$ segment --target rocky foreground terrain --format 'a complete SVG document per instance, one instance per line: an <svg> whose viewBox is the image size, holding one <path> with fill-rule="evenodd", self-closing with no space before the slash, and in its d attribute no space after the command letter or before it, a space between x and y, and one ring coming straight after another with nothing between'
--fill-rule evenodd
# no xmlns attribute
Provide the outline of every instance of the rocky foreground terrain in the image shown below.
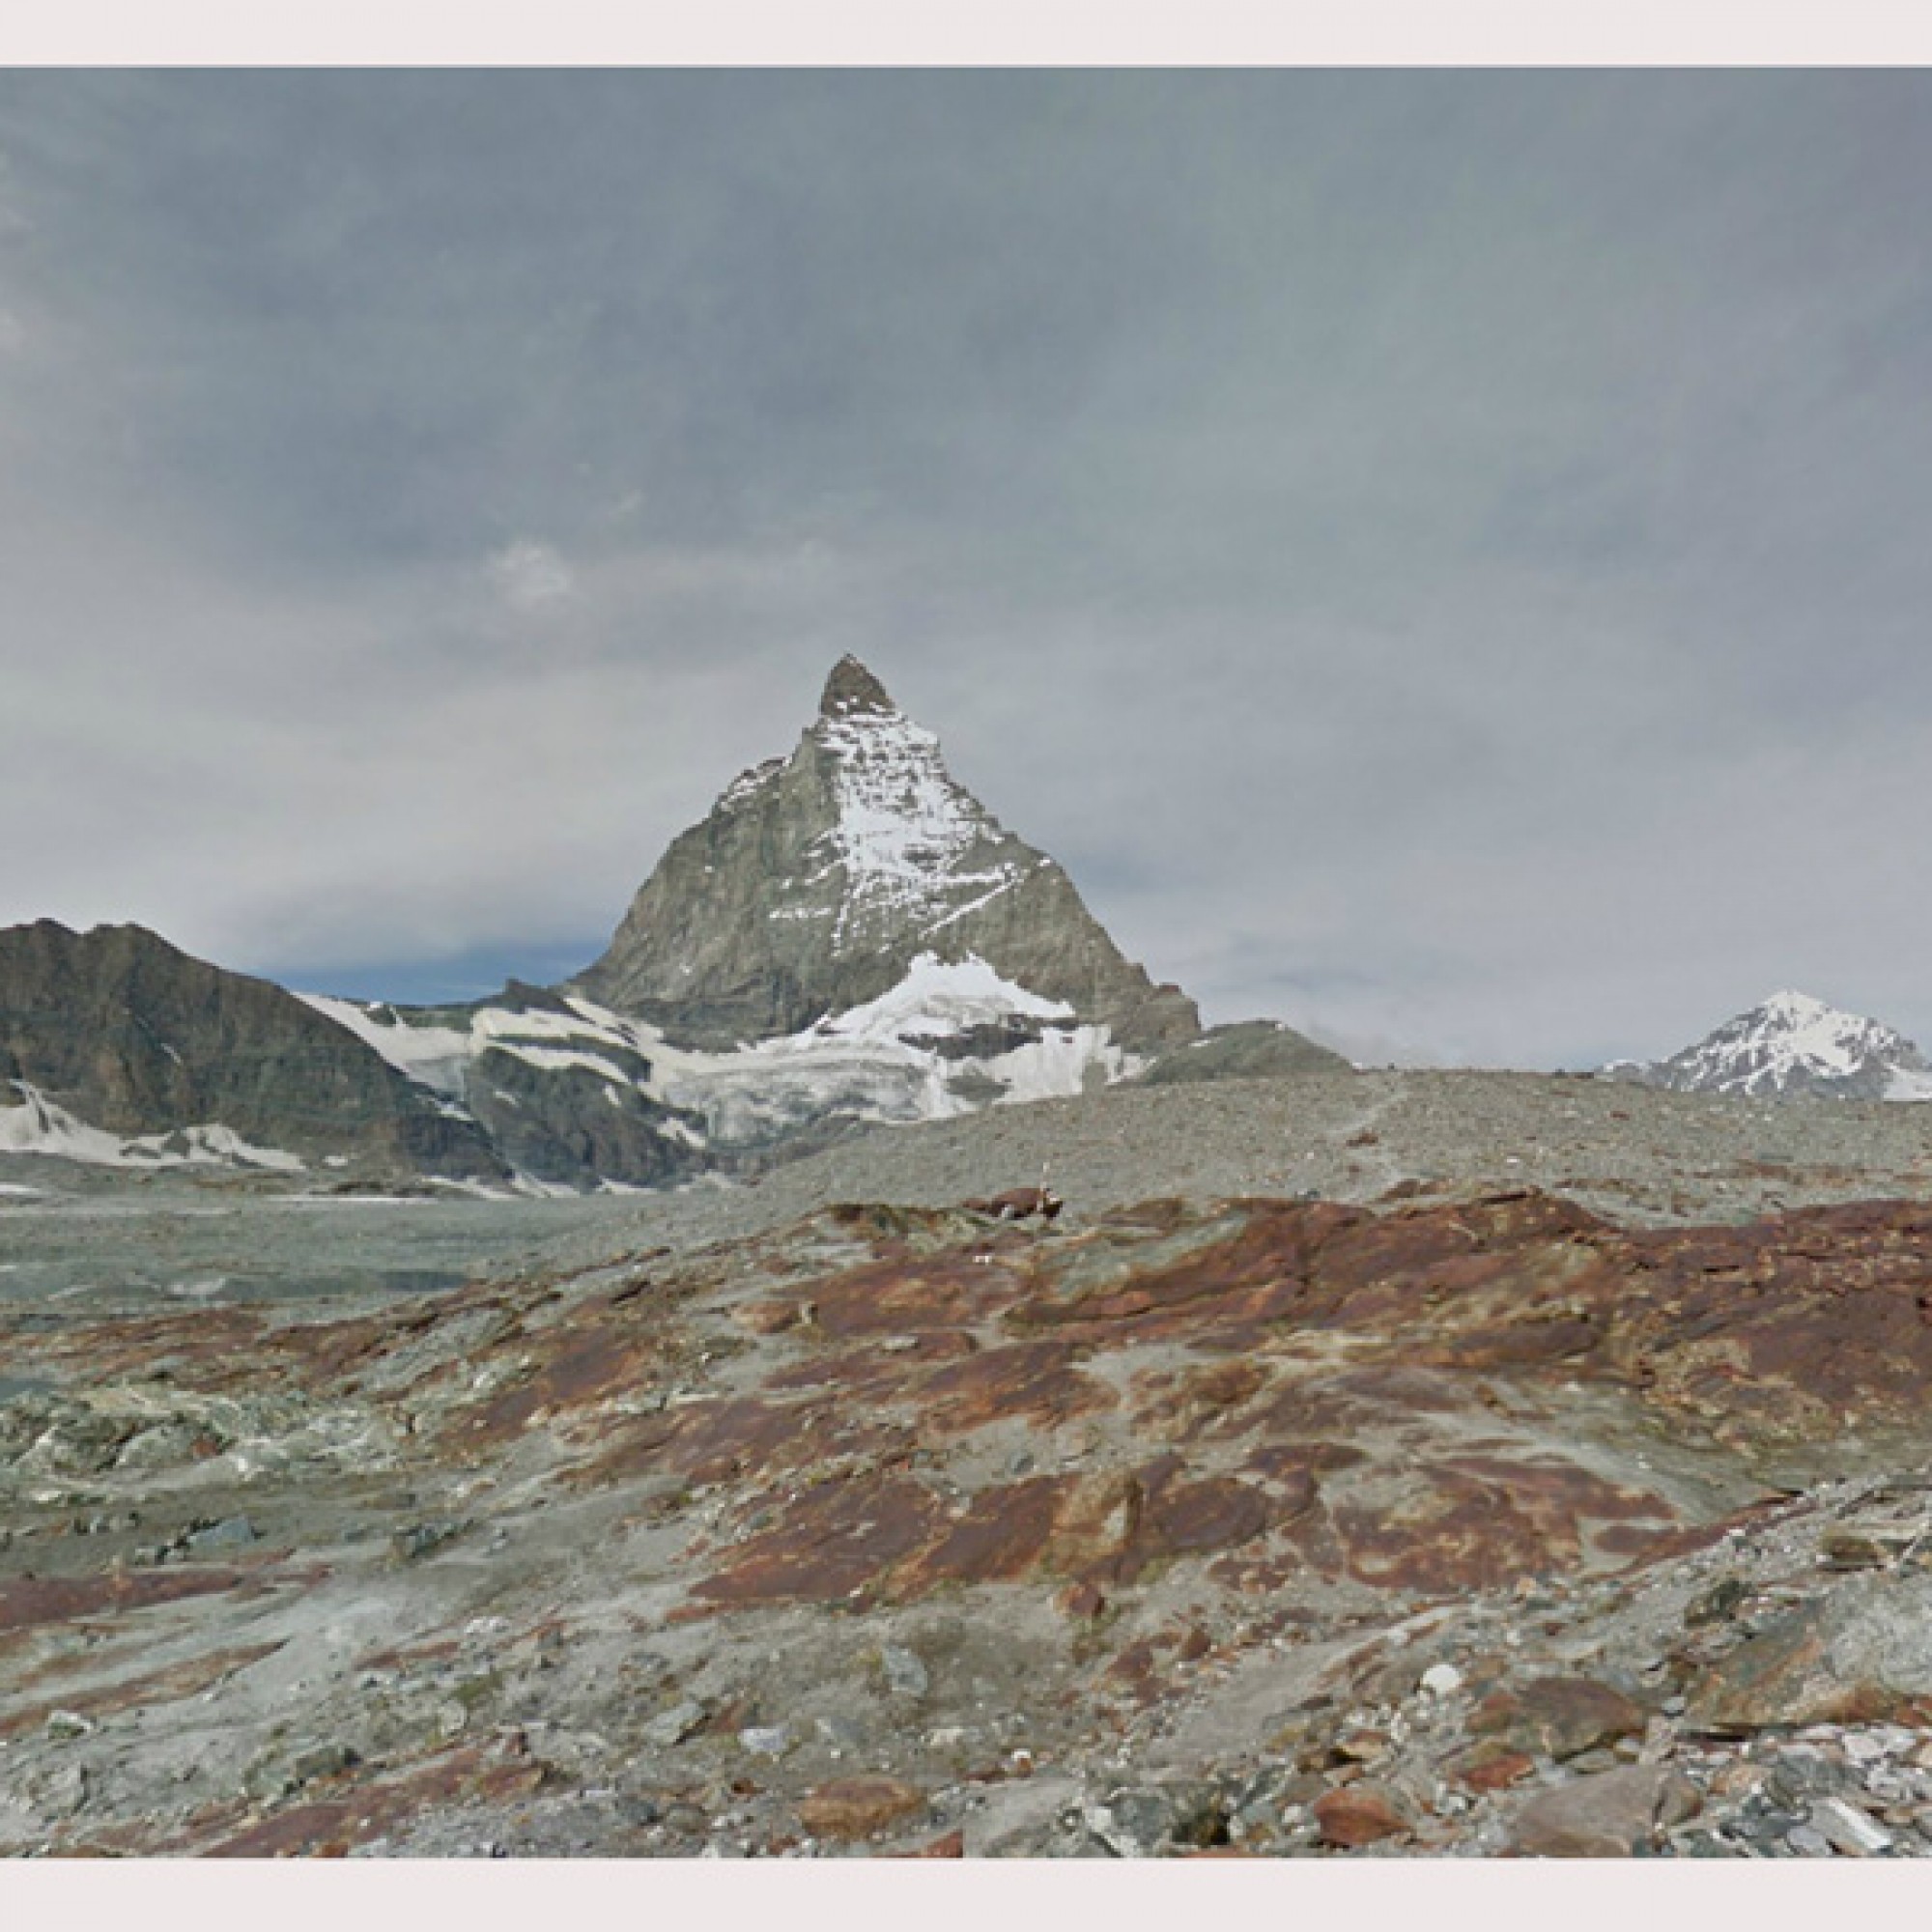
<svg viewBox="0 0 1932 1932"><path fill-rule="evenodd" d="M213 1175L61 1192L52 1162L11 1168L0 1235L0 1845L16 1854L1184 1855L1915 1855L1932 1848L1931 1118L1910 1106L1744 1102L1533 1076L1399 1074L1127 1091L865 1136L743 1187L589 1203L407 1202L305 1208ZM1037 1180L1042 1157L1068 1205L1055 1220L1005 1220L967 1204ZM200 1272L216 1246L254 1260L254 1276Z"/></svg>

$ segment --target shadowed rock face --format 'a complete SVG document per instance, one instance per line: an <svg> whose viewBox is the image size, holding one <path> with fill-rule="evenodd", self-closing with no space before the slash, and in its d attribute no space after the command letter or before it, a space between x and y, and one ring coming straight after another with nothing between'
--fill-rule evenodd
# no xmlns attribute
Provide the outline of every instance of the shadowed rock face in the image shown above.
<svg viewBox="0 0 1932 1932"><path fill-rule="evenodd" d="M193 1125L219 1124L261 1147L297 1152L360 1155L405 1170L454 1175L501 1175L503 1169L472 1123L448 1118L429 1096L353 1037L279 987L196 960L137 925L105 926L78 935L51 920L0 931L0 1105L14 1105L19 1095L8 1083L24 1083L87 1124L120 1136L165 1135Z"/></svg>
<svg viewBox="0 0 1932 1932"><path fill-rule="evenodd" d="M1176 987L1158 987L1122 956L1054 861L1009 833L947 773L935 738L898 711L871 672L848 657L830 674L817 718L791 755L746 772L722 796L708 818L676 838L635 900L608 951L576 982L595 1001L662 1025L677 1038L709 1048L796 1032L824 1016L865 1004L896 985L922 952L957 961L975 953L1028 991L1071 1005L1080 1020L1109 1024L1124 1044L1151 1051L1198 1034L1199 1012Z"/></svg>
<svg viewBox="0 0 1932 1932"><path fill-rule="evenodd" d="M1279 1022L1257 1020L1213 1028L1161 1056L1135 1084L1165 1085L1234 1078L1258 1078L1315 1071L1350 1071L1350 1062Z"/></svg>
<svg viewBox="0 0 1932 1932"><path fill-rule="evenodd" d="M963 1210L840 1207L753 1241L503 1282L355 1315L239 1308L68 1319L0 1307L0 1358L25 1386L0 1402L0 1836L9 1846L298 1852L354 1846L692 1852L737 1816L765 1850L801 1838L914 1849L962 1828L968 1852L1212 1847L1234 1824L1264 1849L1647 1847L1748 1787L1722 1741L1801 1719L1932 1725L1932 1685L1909 1488L1829 1480L1923 1458L1932 1377L1932 1209L1900 1202L1814 1210L1753 1226L1628 1232L1543 1194L1516 1192L1382 1210L1306 1201L1162 1202L1039 1230ZM1694 1776L1682 1804L1597 1816L1624 1784L1585 1785L1638 1750ZM1119 1791L1123 1762L1152 1786Z"/></svg>

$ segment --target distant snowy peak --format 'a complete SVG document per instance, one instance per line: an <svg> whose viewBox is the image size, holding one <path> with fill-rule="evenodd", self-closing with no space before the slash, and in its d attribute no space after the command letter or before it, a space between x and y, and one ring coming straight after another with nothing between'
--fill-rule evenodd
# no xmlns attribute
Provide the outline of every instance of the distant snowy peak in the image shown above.
<svg viewBox="0 0 1932 1932"><path fill-rule="evenodd" d="M1932 1067L1913 1041L1880 1022L1837 1009L1807 994L1790 990L1775 993L1757 1006L1726 1022L1699 1042L1667 1059L1649 1063L1615 1063L1604 1070L1609 1076L1684 1092L1730 1094L1758 1099L1802 1095L1857 1099L1932 1100Z"/></svg>

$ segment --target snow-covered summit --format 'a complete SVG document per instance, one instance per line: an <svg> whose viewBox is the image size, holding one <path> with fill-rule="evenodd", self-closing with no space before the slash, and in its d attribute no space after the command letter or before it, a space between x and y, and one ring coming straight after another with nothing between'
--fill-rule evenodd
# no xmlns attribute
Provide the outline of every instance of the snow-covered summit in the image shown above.
<svg viewBox="0 0 1932 1932"><path fill-rule="evenodd" d="M880 930L910 924L932 935L1014 887L1032 867L1027 857L999 848L1015 844L986 810L947 772L937 736L898 711L872 674L848 656L829 679L819 717L808 734L829 762L838 816L810 850L820 863L802 883L814 886L833 867L842 873L843 890L833 917L831 939L836 952L868 944Z"/></svg>
<svg viewBox="0 0 1932 1932"><path fill-rule="evenodd" d="M1109 1026L1123 1045L1153 1052L1199 1034L1199 1014L1179 989L1154 986L1141 968L1123 957L1055 862L1008 830L948 770L937 736L904 713L868 668L848 655L831 670L817 711L789 756L752 767L725 788L708 817L674 840L638 895L605 954L574 981L572 989L613 1010L657 1023L678 1043L712 1050L800 1034L826 1017L850 1012L900 986L923 953L949 966L976 956L1009 984L1067 1009L1080 1022Z"/></svg>
<svg viewBox="0 0 1932 1932"><path fill-rule="evenodd" d="M1649 1063L1616 1062L1603 1070L1610 1076L1685 1092L1733 1094L1761 1099L1802 1095L1862 1099L1932 1100L1932 1068L1915 1043L1889 1026L1834 1008L1804 992L1783 989L1728 1021L1701 1040L1667 1059Z"/></svg>

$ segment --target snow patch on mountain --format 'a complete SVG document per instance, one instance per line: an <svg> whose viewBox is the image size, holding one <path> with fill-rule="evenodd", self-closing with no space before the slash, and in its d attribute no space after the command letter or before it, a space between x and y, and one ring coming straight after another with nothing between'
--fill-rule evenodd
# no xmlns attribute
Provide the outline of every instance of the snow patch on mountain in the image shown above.
<svg viewBox="0 0 1932 1932"><path fill-rule="evenodd" d="M1650 1063L1615 1062L1603 1070L1609 1076L1685 1092L1731 1094L1761 1099L1802 1094L1845 1098L1932 1100L1932 1069L1913 1041L1880 1022L1844 1011L1801 991L1784 990L1723 1024L1699 1042L1667 1059Z"/></svg>
<svg viewBox="0 0 1932 1932"><path fill-rule="evenodd" d="M53 1101L27 1081L7 1082L20 1096L19 1103L0 1107L0 1153L46 1155L95 1165L133 1168L210 1167L253 1168L284 1172L303 1172L306 1163L290 1151L254 1146L223 1123L199 1123L165 1134L125 1137L95 1127Z"/></svg>
<svg viewBox="0 0 1932 1932"><path fill-rule="evenodd" d="M949 1118L988 1105L1067 1096L1138 1074L1149 1063L1120 1046L1106 1027L1077 1023L1071 1008L1007 980L979 955L950 962L927 951L887 993L793 1034L714 1052L674 1045L652 1024L616 1013L580 994L567 994L554 1006L489 1006L475 1009L465 1032L440 1019L415 1029L404 1009L304 995L316 1009L344 1024L410 1077L460 1101L493 1051L545 1072L583 1071L608 1084L613 1102L627 1090L670 1110L658 1129L685 1145L730 1149L758 1144L831 1115L893 1123ZM701 1132L676 1114L702 1121Z"/></svg>
<svg viewBox="0 0 1932 1932"><path fill-rule="evenodd" d="M898 985L872 1001L819 1022L815 1033L867 1038L932 1038L953 1037L964 1030L1016 1016L1069 1022L1075 1017L1069 1004L1040 998L1008 980L976 954L961 961L942 961L935 952L920 953Z"/></svg>
<svg viewBox="0 0 1932 1932"><path fill-rule="evenodd" d="M381 1002L367 1005L345 999L310 993L297 993L295 997L355 1036L400 1072L442 1096L461 1098L465 1066L472 1051L470 1031L404 1020L395 1009Z"/></svg>

